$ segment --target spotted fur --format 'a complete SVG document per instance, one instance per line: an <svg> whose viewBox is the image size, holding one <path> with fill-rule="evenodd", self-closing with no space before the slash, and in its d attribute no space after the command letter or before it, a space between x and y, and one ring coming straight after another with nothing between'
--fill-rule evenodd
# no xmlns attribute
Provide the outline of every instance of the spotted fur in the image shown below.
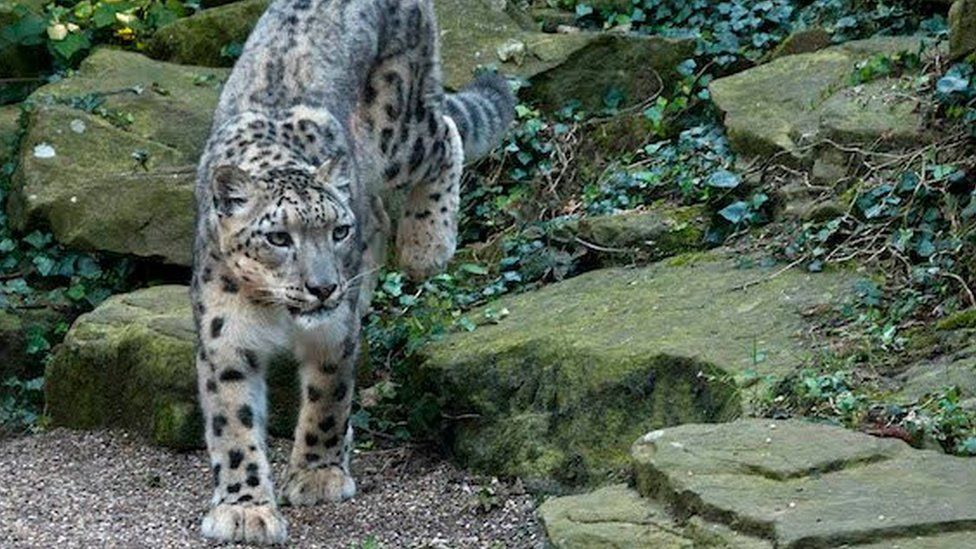
<svg viewBox="0 0 976 549"><path fill-rule="evenodd" d="M222 92L210 138L199 166L196 193L198 210L191 295L198 334L197 370L215 491L203 525L204 536L222 540L277 544L286 538L286 523L278 511L266 450L265 369L277 353L292 353L301 364L302 402L289 469L279 496L294 505L344 500L356 492L349 465L353 434L349 419L360 336L360 319L368 304L376 268L384 257L388 223L378 193L385 188L400 189L407 195L396 238L400 266L413 277L424 277L442 268L454 253L460 172L464 161L489 151L510 122L514 102L506 82L496 76L481 77L455 95L441 90L437 30L430 0L274 0L255 28Z"/></svg>

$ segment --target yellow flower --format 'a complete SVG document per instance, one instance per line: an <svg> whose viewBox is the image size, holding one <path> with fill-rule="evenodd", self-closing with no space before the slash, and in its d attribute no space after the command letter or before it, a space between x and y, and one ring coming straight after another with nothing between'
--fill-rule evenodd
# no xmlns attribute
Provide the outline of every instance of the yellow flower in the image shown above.
<svg viewBox="0 0 976 549"><path fill-rule="evenodd" d="M135 39L135 34L134 30L128 27L124 27L115 31L115 36L121 39L126 41L130 41Z"/></svg>

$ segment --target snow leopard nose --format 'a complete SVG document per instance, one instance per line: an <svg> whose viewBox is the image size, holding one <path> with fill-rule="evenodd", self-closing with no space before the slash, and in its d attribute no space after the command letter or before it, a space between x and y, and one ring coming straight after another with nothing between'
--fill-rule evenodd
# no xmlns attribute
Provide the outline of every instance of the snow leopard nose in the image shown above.
<svg viewBox="0 0 976 549"><path fill-rule="evenodd" d="M319 285L306 284L307 291L321 301L325 301L331 297L337 288L337 284L333 283L327 283Z"/></svg>

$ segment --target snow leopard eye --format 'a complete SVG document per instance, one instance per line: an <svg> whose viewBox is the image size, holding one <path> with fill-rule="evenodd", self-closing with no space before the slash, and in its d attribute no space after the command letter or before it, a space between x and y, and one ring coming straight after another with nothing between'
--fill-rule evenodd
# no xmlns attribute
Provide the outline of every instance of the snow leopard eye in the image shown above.
<svg viewBox="0 0 976 549"><path fill-rule="evenodd" d="M278 231L280 232L274 232L268 233L266 237L268 242L273 246L280 247L289 247L292 243L292 239L288 232Z"/></svg>
<svg viewBox="0 0 976 549"><path fill-rule="evenodd" d="M349 235L350 231L350 225L342 225L334 228L332 236L335 241L340 241L344 239Z"/></svg>

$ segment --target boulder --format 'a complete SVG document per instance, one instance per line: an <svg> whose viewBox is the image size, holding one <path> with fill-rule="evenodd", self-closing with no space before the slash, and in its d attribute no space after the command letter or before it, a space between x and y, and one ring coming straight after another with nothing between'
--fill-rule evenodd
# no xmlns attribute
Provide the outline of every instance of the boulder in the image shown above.
<svg viewBox="0 0 976 549"><path fill-rule="evenodd" d="M629 102L637 102L656 91L678 63L694 54L694 41L600 33L546 34L524 28L500 5L482 0L436 0L435 5L440 26L442 62L445 84L455 90L470 81L476 68L496 66L504 73L530 79L533 86L527 91L528 97L550 105L561 106L573 99L581 100L588 110L602 109L604 95L611 89L619 90ZM204 10L188 18L180 19L158 30L148 44L148 53L155 58L175 62L214 66L231 66L234 60L220 52L227 44L243 42L267 4L267 0L245 0L216 8ZM654 71L663 73L660 80Z"/></svg>
<svg viewBox="0 0 976 549"><path fill-rule="evenodd" d="M752 383L766 375L781 375L802 364L812 354L811 343L797 336L807 325L803 312L843 299L852 283L850 275L841 272L813 274L790 270L770 279L771 270L738 267L720 253L682 255L646 268L597 270L526 294L505 298L491 304L493 315L484 310L474 311L472 319L498 318L497 312L506 310L509 314L496 323L484 323L472 332L453 334L423 350L423 361L411 370L410 390L439 404L446 417L461 418L443 425L445 441L463 465L494 474L522 477L532 489L556 491L566 487L597 484L620 476L628 467L627 449L633 439L651 428L693 422L725 422L748 410L751 391L760 391L763 383Z"/></svg>
<svg viewBox="0 0 976 549"><path fill-rule="evenodd" d="M652 261L702 249L705 245L704 237L707 226L707 215L702 206L688 206L678 207L662 202L641 210L633 210L614 215L581 218L573 228L577 239L599 256L602 265L621 265L636 262Z"/></svg>
<svg viewBox="0 0 976 549"><path fill-rule="evenodd" d="M269 0L242 0L203 10L189 17L179 19L157 30L147 44L147 54L156 59L179 63L213 67L228 67L234 64L234 57L222 53L222 49L233 44L243 45L256 22L269 4Z"/></svg>
<svg viewBox="0 0 976 549"><path fill-rule="evenodd" d="M33 107L29 114L8 209L12 225L20 231L36 225L49 226L58 241L73 248L130 254L180 265L190 265L194 214L193 187L197 158L209 133L211 119L225 70L174 65L148 59L140 54L100 48L84 61L75 75L42 87L29 97Z"/></svg>
<svg viewBox="0 0 976 549"><path fill-rule="evenodd" d="M952 59L960 60L972 53L976 53L976 0L956 0L949 12L950 37L949 42L950 55Z"/></svg>
<svg viewBox="0 0 976 549"><path fill-rule="evenodd" d="M876 55L918 51L921 43L919 37L877 37L827 48L817 52L786 56L737 74L713 81L709 87L713 100L723 115L731 147L744 158L767 157L778 154L779 161L809 166L816 157L816 151L803 147L825 137L841 140L845 144L876 143L892 147L926 140L923 115L916 107L918 101L907 97L903 90L893 91L894 82L883 80L856 87L850 84L857 63Z"/></svg>
<svg viewBox="0 0 976 549"><path fill-rule="evenodd" d="M876 438L837 427L790 420L744 419L721 425L691 424L649 433L637 441L632 450L637 492L666 506L678 517L695 515L720 523L741 533L769 540L775 547L960 547L970 545L976 530L976 487L971 480L976 473L976 460L913 449L900 440Z"/></svg>
<svg viewBox="0 0 976 549"><path fill-rule="evenodd" d="M45 394L48 412L54 425L77 428L122 427L147 435L154 443L179 449L202 447L202 424L197 404L197 386L194 359L195 332L191 313L187 286L167 285L149 288L111 297L93 311L78 318L54 354L46 372ZM276 360L269 370L269 432L279 436L291 436L297 411L298 387L294 364L287 360Z"/></svg>

